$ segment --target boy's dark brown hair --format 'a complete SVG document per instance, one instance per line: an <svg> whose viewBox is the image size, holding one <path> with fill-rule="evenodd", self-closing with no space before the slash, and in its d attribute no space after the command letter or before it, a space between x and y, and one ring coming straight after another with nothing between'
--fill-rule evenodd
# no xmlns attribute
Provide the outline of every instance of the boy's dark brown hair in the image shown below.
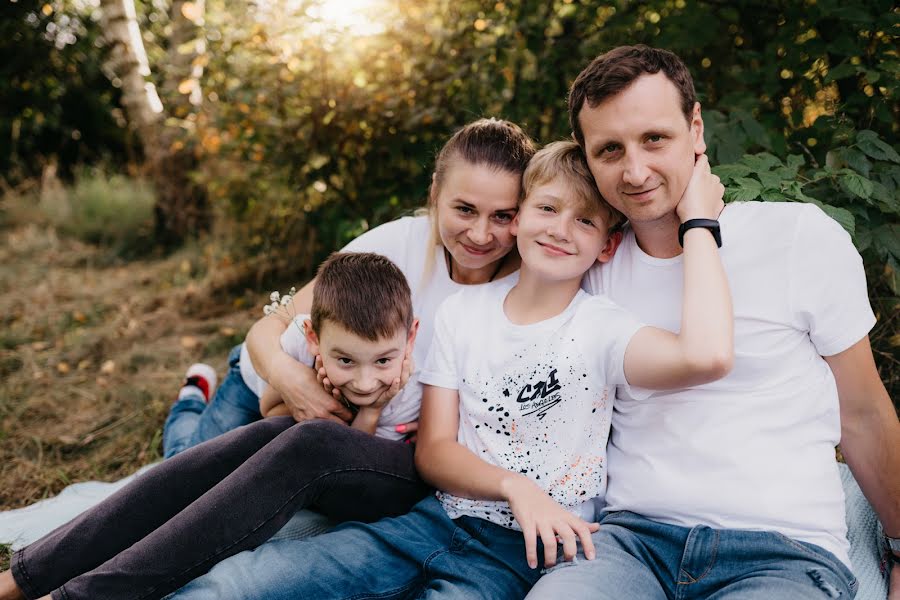
<svg viewBox="0 0 900 600"><path fill-rule="evenodd" d="M663 73L678 89L681 99L681 107L687 122L691 122L694 106L697 100L692 78L684 62L672 52L643 45L617 47L595 58L577 77L571 86L568 98L569 118L575 140L584 149L584 136L579 120L579 114L586 102L592 109L608 98L620 93L641 75Z"/></svg>
<svg viewBox="0 0 900 600"><path fill-rule="evenodd" d="M407 332L414 320L410 290L406 278L397 266L386 257L372 253L337 252L330 255L319 267L313 291L311 322L313 330L319 335L325 321L334 322L357 336L373 341L393 336L400 330Z"/></svg>

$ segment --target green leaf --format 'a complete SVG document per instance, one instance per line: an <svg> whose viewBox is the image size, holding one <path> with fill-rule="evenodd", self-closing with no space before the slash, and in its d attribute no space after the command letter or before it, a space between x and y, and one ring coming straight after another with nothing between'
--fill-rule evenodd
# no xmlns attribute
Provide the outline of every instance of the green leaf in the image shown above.
<svg viewBox="0 0 900 600"><path fill-rule="evenodd" d="M795 154L791 154L787 156L787 166L792 169L796 170L805 165L806 161L802 155Z"/></svg>
<svg viewBox="0 0 900 600"><path fill-rule="evenodd" d="M870 247L872 243L872 233L867 227L863 227L861 228L857 228L853 240L857 250L861 253Z"/></svg>
<svg viewBox="0 0 900 600"><path fill-rule="evenodd" d="M857 133L857 144L862 151L869 156L877 160L887 160L896 163L900 163L900 155L889 145L880 139L875 131L867 130L862 130Z"/></svg>
<svg viewBox="0 0 900 600"><path fill-rule="evenodd" d="M745 165L737 163L730 164L723 164L712 168L712 172L723 180L733 180L734 178L746 176L751 173L751 169Z"/></svg>
<svg viewBox="0 0 900 600"><path fill-rule="evenodd" d="M802 184L796 181L792 181L782 188L782 191L795 201L798 201L810 203L819 204L818 201L804 193Z"/></svg>
<svg viewBox="0 0 900 600"><path fill-rule="evenodd" d="M895 259L900 260L900 224L885 224L875 229L872 233L874 247L883 252L892 255Z"/></svg>
<svg viewBox="0 0 900 600"><path fill-rule="evenodd" d="M822 210L836 221L852 236L855 234L855 218L851 212L843 208L835 207L824 203L819 206L823 209Z"/></svg>
<svg viewBox="0 0 900 600"><path fill-rule="evenodd" d="M775 156L766 152L750 155L746 155L742 158L742 162L748 166L756 172L762 172L770 170L773 167L782 165L781 161Z"/></svg>
<svg viewBox="0 0 900 600"><path fill-rule="evenodd" d="M856 75L861 68L848 62L836 66L835 68L830 68L824 80L825 84L835 80L844 79Z"/></svg>
<svg viewBox="0 0 900 600"><path fill-rule="evenodd" d="M779 175L777 172L761 172L756 174L765 189L766 188L780 190L783 179Z"/></svg>
<svg viewBox="0 0 900 600"><path fill-rule="evenodd" d="M793 199L791 197L783 193L782 191L769 188L764 189L760 195L761 199L768 202L781 202L790 201Z"/></svg>
<svg viewBox="0 0 900 600"><path fill-rule="evenodd" d="M847 191L860 198L867 199L871 197L873 190L873 186L872 181L850 170L844 170L840 177L840 181Z"/></svg>
<svg viewBox="0 0 900 600"><path fill-rule="evenodd" d="M841 147L834 150L835 155L843 162L854 170L858 172L865 177L869 176L871 170L872 164L866 157L864 153L854 148L845 147Z"/></svg>
<svg viewBox="0 0 900 600"><path fill-rule="evenodd" d="M743 113L740 119L741 126L749 139L754 143L759 146L767 149L771 149L771 142L767 130L755 119L748 113Z"/></svg>
<svg viewBox="0 0 900 600"><path fill-rule="evenodd" d="M729 199L735 201L746 201L758 199L762 190L762 186L760 182L754 179L739 177L734 179L734 186L729 188L726 192Z"/></svg>

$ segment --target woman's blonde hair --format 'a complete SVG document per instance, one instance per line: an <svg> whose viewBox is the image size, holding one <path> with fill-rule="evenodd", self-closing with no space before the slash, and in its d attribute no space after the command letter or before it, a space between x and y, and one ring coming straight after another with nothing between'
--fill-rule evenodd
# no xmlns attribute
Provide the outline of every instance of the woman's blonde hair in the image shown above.
<svg viewBox="0 0 900 600"><path fill-rule="evenodd" d="M448 171L455 162L461 160L473 166L483 166L521 176L536 150L533 140L516 124L506 120L491 118L483 118L468 124L457 130L441 149L436 157L432 183L430 187L427 205L416 212L416 215L429 215L431 230L422 282L423 286L427 283L433 273L436 252L442 244L439 234L436 212L436 199L445 180Z"/></svg>

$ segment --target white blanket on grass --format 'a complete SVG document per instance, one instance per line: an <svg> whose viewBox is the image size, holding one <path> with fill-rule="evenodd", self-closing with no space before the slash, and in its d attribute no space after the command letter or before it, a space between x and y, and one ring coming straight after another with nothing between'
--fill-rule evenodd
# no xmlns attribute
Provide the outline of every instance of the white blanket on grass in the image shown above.
<svg viewBox="0 0 900 600"><path fill-rule="evenodd" d="M110 483L92 481L70 485L55 497L40 501L28 507L0 513L0 542L10 543L14 550L24 547L98 503L153 466L148 465L129 477ZM881 526L846 465L840 464L841 474L846 500L846 514L851 546L850 558L853 564L853 571L861 584L855 600L884 600L887 596L887 580L882 568L884 555ZM326 518L311 511L304 510L297 513L285 527L277 533L273 539L299 539L326 531L331 525Z"/></svg>

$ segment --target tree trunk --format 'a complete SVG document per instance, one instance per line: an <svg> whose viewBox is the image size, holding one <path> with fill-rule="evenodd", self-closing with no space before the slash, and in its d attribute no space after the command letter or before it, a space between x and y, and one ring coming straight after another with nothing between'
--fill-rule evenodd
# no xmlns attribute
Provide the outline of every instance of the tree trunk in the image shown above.
<svg viewBox="0 0 900 600"><path fill-rule="evenodd" d="M156 236L158 241L167 246L178 244L191 234L209 227L209 213L205 191L191 180L191 172L196 168L197 160L186 134L195 133L197 122L196 110L202 97L199 80L202 73L202 56L206 45L198 35L204 8L203 0L197 1L174 0L171 11L172 34L169 43L167 65L163 73L163 86L168 105L166 111L152 82L148 80L150 71L135 12L133 0L101 0L103 32L110 47L110 57L106 66L110 79L121 84L126 117L143 147L147 170L156 188Z"/></svg>

